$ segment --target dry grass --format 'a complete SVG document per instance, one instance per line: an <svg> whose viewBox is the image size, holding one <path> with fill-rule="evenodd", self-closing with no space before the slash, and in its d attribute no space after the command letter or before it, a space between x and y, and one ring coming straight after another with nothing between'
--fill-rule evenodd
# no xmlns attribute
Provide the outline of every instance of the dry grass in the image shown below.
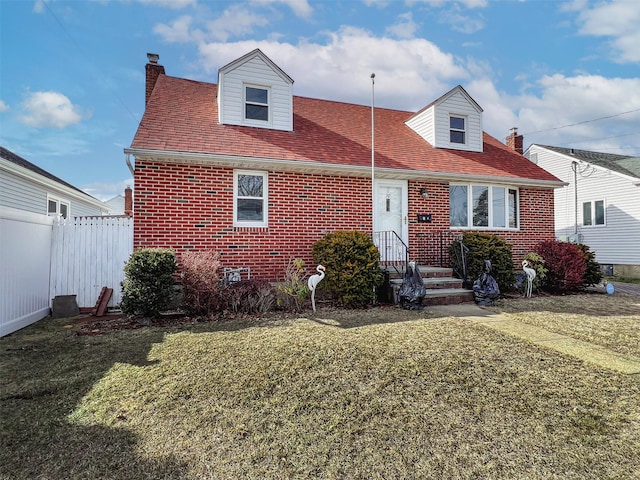
<svg viewBox="0 0 640 480"><path fill-rule="evenodd" d="M599 294L585 294L553 297L538 297L503 300L490 310L503 313L525 323L541 327L550 331L592 343L622 354L640 357L640 297L627 295L612 296Z"/></svg>
<svg viewBox="0 0 640 480"><path fill-rule="evenodd" d="M321 479L500 478L537 479L640 479L640 377L615 374L478 326L464 319L439 316L429 311L413 312L385 307L362 312L320 310L317 317L240 320L171 329L149 328L92 337L79 336L62 321L44 321L0 341L0 478L104 478ZM638 341L638 310L622 296L598 298L608 302L600 322L612 319L626 331L628 321L635 324L636 349ZM539 299L509 301L498 308L516 316L535 306L542 316L563 315L561 299L549 298L546 303L534 304ZM595 324L598 313L574 312L564 323ZM571 310L582 304L576 297L562 297ZM599 335L613 344L624 335ZM620 348L633 351L632 340L623 340Z"/></svg>

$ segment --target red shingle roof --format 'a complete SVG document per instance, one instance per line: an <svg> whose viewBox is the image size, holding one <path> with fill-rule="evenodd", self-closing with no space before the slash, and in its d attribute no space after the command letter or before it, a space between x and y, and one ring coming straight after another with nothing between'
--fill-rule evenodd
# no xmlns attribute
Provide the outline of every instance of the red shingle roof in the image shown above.
<svg viewBox="0 0 640 480"><path fill-rule="evenodd" d="M162 150L195 153L252 157L366 167L371 165L371 108L367 106L293 96L294 132L218 124L217 85L160 75L147 105L145 113L132 143L132 149ZM443 174L505 177L557 182L557 178L510 149L498 140L484 133L484 153L434 148L404 123L414 112L375 108L375 147L376 167Z"/></svg>

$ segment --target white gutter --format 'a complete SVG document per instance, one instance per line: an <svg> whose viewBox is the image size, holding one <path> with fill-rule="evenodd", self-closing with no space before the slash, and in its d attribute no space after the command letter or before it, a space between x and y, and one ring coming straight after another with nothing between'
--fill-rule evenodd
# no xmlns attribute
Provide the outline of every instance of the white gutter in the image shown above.
<svg viewBox="0 0 640 480"><path fill-rule="evenodd" d="M332 163L239 156L145 149L128 148L124 150L126 156L132 155L137 159L155 160L172 163L211 164L228 167L270 170L292 171L321 174L338 174L350 176L371 178L371 166L337 165ZM507 184L518 186L525 186L551 188L560 188L568 185L567 182L486 175L475 175L428 171L375 167L376 176L389 179L427 180L463 182L479 182Z"/></svg>
<svg viewBox="0 0 640 480"><path fill-rule="evenodd" d="M134 171L135 169L130 160L130 153L127 153L126 150L128 149L125 149L125 153L126 155L125 157L126 163L130 171L132 176L134 176L135 172Z"/></svg>

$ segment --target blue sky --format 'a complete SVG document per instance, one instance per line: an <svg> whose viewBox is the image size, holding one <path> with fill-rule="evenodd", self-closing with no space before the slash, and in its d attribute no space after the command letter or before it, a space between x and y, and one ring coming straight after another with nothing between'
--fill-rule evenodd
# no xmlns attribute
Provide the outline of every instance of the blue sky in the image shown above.
<svg viewBox="0 0 640 480"><path fill-rule="evenodd" d="M168 75L216 83L218 68L258 47L294 79L294 94L369 105L371 96L371 72L376 72L375 106L411 110L420 109L460 83L484 109L484 130L502 141L514 125L524 135L525 146L536 143L640 156L640 4L637 0L573 1L407 0L359 0L337 1L285 0L214 1L193 0L0 0L0 144L104 201L116 195L133 182L122 152L131 142L144 111L144 70L147 52L158 53Z"/></svg>

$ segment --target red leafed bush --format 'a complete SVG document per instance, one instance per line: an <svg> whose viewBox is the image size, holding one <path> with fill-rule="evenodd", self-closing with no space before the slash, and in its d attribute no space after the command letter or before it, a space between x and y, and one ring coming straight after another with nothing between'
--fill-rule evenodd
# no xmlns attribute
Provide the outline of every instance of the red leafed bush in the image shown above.
<svg viewBox="0 0 640 480"><path fill-rule="evenodd" d="M576 244L553 240L551 241L544 241L536 245L533 250L542 257L544 258L545 266L548 270L547 275L542 286L543 289L555 293L561 293L578 290L583 286L583 280L586 268L586 264L584 254Z"/></svg>
<svg viewBox="0 0 640 480"><path fill-rule="evenodd" d="M183 253L181 257L182 261L182 270L181 277L183 289L183 305L186 311L191 314L204 315L219 311L223 308L223 302L221 294L222 289L220 279L221 279L222 265L219 259L219 254L213 251L196 251Z"/></svg>

